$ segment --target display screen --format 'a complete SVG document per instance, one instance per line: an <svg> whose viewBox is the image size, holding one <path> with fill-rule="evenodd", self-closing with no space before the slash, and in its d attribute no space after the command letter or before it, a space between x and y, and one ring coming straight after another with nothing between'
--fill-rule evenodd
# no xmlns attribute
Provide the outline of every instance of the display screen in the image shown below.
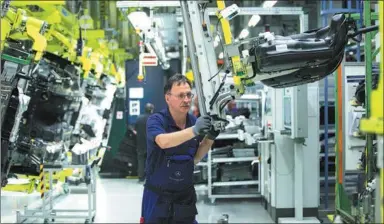
<svg viewBox="0 0 384 224"><path fill-rule="evenodd" d="M284 126L285 126L290 128L291 126L291 98L289 97L284 97Z"/></svg>

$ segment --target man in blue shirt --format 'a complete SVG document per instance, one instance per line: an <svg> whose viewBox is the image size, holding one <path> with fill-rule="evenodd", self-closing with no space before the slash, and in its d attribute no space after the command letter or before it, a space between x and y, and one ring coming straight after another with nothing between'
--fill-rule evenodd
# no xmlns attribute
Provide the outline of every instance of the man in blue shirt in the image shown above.
<svg viewBox="0 0 384 224"><path fill-rule="evenodd" d="M150 116L147 122L147 143L146 182L143 195L141 223L196 223L195 218L197 212L196 205L196 195L193 183L193 176L194 166L205 156L220 132L213 130L210 117L206 115L198 118L188 113L190 109L193 96L191 89L191 84L185 77L180 74L176 74L170 78L164 88L165 98L168 107L161 111Z"/></svg>

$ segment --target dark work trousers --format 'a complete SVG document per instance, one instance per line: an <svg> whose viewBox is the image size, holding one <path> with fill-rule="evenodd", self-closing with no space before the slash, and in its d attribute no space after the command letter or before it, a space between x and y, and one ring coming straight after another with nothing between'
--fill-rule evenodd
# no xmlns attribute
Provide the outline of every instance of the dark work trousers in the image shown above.
<svg viewBox="0 0 384 224"><path fill-rule="evenodd" d="M146 149L142 149L138 148L138 153L137 151L138 159L137 157L138 163L138 175L139 181L144 181L145 179L145 167L147 152L146 154Z"/></svg>

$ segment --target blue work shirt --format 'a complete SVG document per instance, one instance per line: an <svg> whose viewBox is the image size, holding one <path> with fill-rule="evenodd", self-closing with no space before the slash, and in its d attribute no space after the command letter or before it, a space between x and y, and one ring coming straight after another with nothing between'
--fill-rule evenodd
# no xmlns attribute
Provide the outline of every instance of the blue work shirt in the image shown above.
<svg viewBox="0 0 384 224"><path fill-rule="evenodd" d="M183 143L178 146L167 149L161 149L154 140L160 134L176 132L182 130L176 124L170 113L168 108L163 110L158 113L153 114L148 118L147 125L147 149L146 172L146 181L151 184L157 184L155 183L151 183L151 169L155 169L161 165L162 159L165 159L161 155L164 150L175 154L182 149L185 144L188 144L188 151L186 156L190 156L194 157L203 137L197 136ZM143 194L143 199L142 208L143 216L146 217L153 212L157 202L159 195L158 195L150 190L145 188ZM188 113L186 120L186 128L192 127L196 122L197 118L193 115ZM160 152L162 153L155 153Z"/></svg>
<svg viewBox="0 0 384 224"><path fill-rule="evenodd" d="M182 130L176 124L170 113L168 108L163 110L158 113L153 114L148 118L147 125L147 156L146 167L149 168L155 165L154 162L160 162L159 159L161 158L153 158L152 153L156 150L171 150L177 153L179 146L174 147L169 149L161 149L155 141L156 137L161 134L168 133L176 132ZM200 135L193 138L180 145L181 146L185 144L192 145L195 147L191 147L188 153L189 155L194 156L199 146L201 139ZM185 128L191 127L195 125L197 118L193 115L188 113L187 115ZM160 157L160 153L156 156ZM147 175L151 175L148 172Z"/></svg>

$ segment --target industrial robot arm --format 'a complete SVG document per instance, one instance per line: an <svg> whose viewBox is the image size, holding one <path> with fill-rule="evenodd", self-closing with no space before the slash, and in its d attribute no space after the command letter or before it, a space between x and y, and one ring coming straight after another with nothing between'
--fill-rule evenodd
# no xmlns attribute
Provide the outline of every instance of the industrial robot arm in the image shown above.
<svg viewBox="0 0 384 224"><path fill-rule="evenodd" d="M290 36L281 36L275 35L269 32L260 34L258 37L249 39L226 47L228 53L230 57L237 55L245 55L242 59L243 63L250 64L252 68L249 76L245 77L240 77L243 83L248 80L260 81L266 85L277 88L291 87L314 82L322 79L335 71L341 62L344 56L345 47L349 39L363 33L370 32L378 29L378 26L374 26L357 30L354 20L350 19L343 14L335 14L332 18L329 26Z"/></svg>
<svg viewBox="0 0 384 224"><path fill-rule="evenodd" d="M139 11L135 11L137 12L132 12L128 15L128 19L136 30L136 31L139 36L142 43L140 47L140 62L144 56L144 52L145 46L152 55L156 55L160 64L164 69L168 69L170 66L169 62L170 58L168 58L166 54L162 36L155 19L153 16L148 17L145 12Z"/></svg>
<svg viewBox="0 0 384 224"><path fill-rule="evenodd" d="M196 12L200 9L193 3L186 4L180 0L182 9L190 56L195 79L195 84L199 102L199 106L201 114L210 114L214 120L214 128L223 130L226 126L224 110L227 103L243 95L245 87L255 85L255 81L260 81L267 86L278 88L292 87L317 81L334 72L343 59L345 47L349 39L357 35L377 29L377 26L364 29L357 31L354 21L349 19L343 14L334 14L329 26L290 36L279 36L269 32L260 34L256 37L251 38L235 43L226 45L224 50L225 72L221 77L217 74L216 59L210 56L214 49L213 44L201 25L202 23ZM230 62L230 58L239 57L241 62ZM233 82L229 83L229 77L233 77ZM192 34L193 38L188 38L188 34Z"/></svg>

